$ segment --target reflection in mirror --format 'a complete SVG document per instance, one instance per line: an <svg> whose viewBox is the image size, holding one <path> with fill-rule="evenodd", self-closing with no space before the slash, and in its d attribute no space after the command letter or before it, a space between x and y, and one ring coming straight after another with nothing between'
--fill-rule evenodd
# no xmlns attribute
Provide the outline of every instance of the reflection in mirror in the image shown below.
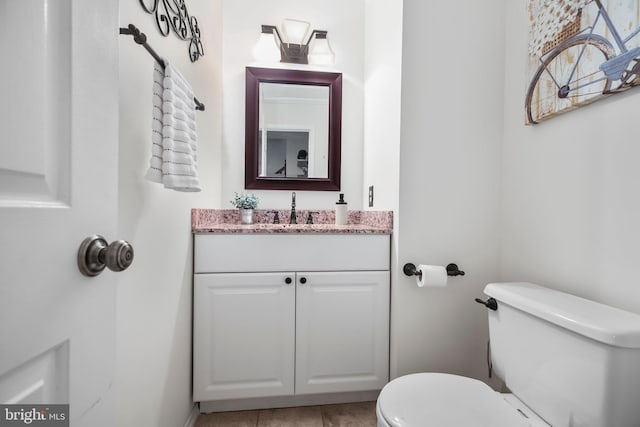
<svg viewBox="0 0 640 427"><path fill-rule="evenodd" d="M261 138L265 133L261 132L259 159L259 177L302 178L308 178L313 171L310 172L308 159L309 141L309 133L297 131L266 131L266 138Z"/></svg>
<svg viewBox="0 0 640 427"><path fill-rule="evenodd" d="M340 186L341 74L305 71L274 69L266 69L247 67L246 96L245 187L249 189L339 190Z"/></svg>
<svg viewBox="0 0 640 427"><path fill-rule="evenodd" d="M328 86L306 86L276 83L260 83L259 116L259 177L300 178L328 178L329 90Z"/></svg>

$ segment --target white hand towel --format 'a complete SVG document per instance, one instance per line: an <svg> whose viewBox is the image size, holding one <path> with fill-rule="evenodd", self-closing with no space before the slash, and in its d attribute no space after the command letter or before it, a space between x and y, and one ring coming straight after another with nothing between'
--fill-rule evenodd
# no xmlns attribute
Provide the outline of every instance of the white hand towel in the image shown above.
<svg viewBox="0 0 640 427"><path fill-rule="evenodd" d="M152 103L151 155L149 168L146 174L146 178L153 182L162 183L163 146L162 144L163 138L162 132L163 128L163 111L162 107L163 101L164 81L164 71L161 65L156 61L154 61L153 84L152 90L153 94Z"/></svg>
<svg viewBox="0 0 640 427"><path fill-rule="evenodd" d="M197 158L197 137L195 119L195 103L192 89L179 72L166 59L164 72L158 63L154 70L154 82L152 138L152 151L149 169L146 176L151 181L163 183L166 188L188 192L201 191L198 175Z"/></svg>

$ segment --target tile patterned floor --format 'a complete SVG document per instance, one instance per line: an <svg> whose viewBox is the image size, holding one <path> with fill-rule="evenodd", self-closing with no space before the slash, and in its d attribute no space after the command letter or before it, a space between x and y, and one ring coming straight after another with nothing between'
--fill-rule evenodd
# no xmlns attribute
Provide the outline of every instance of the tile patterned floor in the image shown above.
<svg viewBox="0 0 640 427"><path fill-rule="evenodd" d="M376 427L375 402L357 403L289 408L288 408L202 414L198 417L195 427Z"/></svg>

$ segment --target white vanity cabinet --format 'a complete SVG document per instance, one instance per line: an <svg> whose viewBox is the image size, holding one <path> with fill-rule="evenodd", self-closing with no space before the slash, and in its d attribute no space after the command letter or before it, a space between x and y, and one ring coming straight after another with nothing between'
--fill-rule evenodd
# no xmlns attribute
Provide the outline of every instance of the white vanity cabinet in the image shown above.
<svg viewBox="0 0 640 427"><path fill-rule="evenodd" d="M195 234L194 265L194 401L200 401L318 395L379 390L387 383L389 372L389 262L390 236L378 234L295 234Z"/></svg>

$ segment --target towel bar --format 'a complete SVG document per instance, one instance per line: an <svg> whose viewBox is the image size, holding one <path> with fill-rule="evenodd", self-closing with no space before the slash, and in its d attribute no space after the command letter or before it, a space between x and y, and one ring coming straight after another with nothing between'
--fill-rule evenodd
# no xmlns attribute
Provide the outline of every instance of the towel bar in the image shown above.
<svg viewBox="0 0 640 427"><path fill-rule="evenodd" d="M145 34L132 24L129 24L127 28L122 28L121 26L119 33L127 35L132 35L135 42L143 46L151 55L162 67L164 70L165 66L161 58L147 43L147 38ZM205 111L205 105L198 100L198 99L194 97L194 101L196 105L196 110Z"/></svg>

